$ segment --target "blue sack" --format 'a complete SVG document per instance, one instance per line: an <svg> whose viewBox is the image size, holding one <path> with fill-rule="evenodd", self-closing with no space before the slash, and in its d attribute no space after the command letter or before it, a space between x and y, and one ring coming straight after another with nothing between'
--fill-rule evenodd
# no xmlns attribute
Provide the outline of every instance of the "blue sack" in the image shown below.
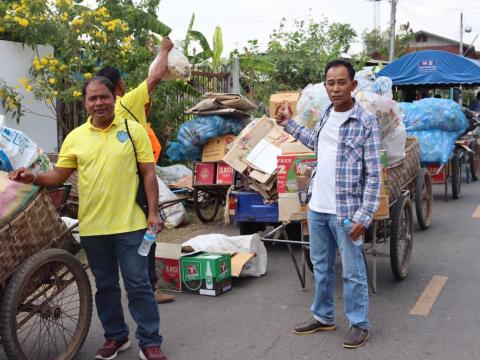
<svg viewBox="0 0 480 360"><path fill-rule="evenodd" d="M437 163L444 164L448 161L450 156L453 152L455 146L455 142L458 136L458 132L450 132L439 130L425 130L421 131L408 131L409 136L414 136L418 138L420 147L420 161L423 163Z"/></svg>
<svg viewBox="0 0 480 360"><path fill-rule="evenodd" d="M465 131L468 126L468 121L459 105L455 102L449 99L428 98L410 103L401 103L400 105L405 114L403 121L406 127L407 131L439 130L455 132L459 134Z"/></svg>
<svg viewBox="0 0 480 360"><path fill-rule="evenodd" d="M223 135L230 134L237 135L244 128L237 118L217 116L207 116L205 117L197 117L181 125L178 131L177 142L170 142L167 149L167 155L169 159L174 161L185 160L200 160L202 151L202 145L211 139Z"/></svg>

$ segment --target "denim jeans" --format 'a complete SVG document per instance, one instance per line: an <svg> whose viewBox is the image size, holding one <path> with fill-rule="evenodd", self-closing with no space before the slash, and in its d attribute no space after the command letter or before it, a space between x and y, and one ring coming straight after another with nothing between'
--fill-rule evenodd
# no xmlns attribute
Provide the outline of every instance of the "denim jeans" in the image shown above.
<svg viewBox="0 0 480 360"><path fill-rule="evenodd" d="M138 248L143 239L144 230L110 235L92 236L84 236L81 240L86 253L90 267L95 279L97 289L95 299L98 315L104 330L104 335L106 339L120 340L128 336L129 331L124 319L124 315L121 300L121 289L119 283L119 268L120 268L125 287L128 294L128 306L131 314L137 325L136 336L142 348L161 344L162 338L159 334L160 319L158 309L148 275L148 258L142 256L137 253Z"/></svg>
<svg viewBox="0 0 480 360"><path fill-rule="evenodd" d="M308 216L310 247L310 256L314 267L315 287L315 295L311 309L314 318L325 324L333 324L335 320L334 298L336 250L339 248L342 264L344 310L351 326L357 326L367 330L369 326L368 317L368 287L365 263L361 246L355 246L348 236L343 225L338 224L336 215L316 212L309 209Z"/></svg>

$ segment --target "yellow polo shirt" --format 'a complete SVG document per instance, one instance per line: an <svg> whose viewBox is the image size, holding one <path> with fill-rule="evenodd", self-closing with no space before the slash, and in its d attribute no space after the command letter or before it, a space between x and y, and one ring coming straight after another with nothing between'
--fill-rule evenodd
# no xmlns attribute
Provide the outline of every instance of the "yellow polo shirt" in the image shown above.
<svg viewBox="0 0 480 360"><path fill-rule="evenodd" d="M146 130L147 126L147 121L145 111L145 104L149 103L149 96L148 92L147 81L145 80L138 86L134 89L126 93L123 97L117 96L116 101L115 109L115 113L116 117L123 119L130 119L136 121L129 112L124 108L126 108L135 116L139 123L143 125Z"/></svg>
<svg viewBox="0 0 480 360"><path fill-rule="evenodd" d="M102 130L94 127L90 120L68 134L62 146L56 166L63 168L75 168L78 173L79 211L79 230L81 236L106 235L133 231L146 228L147 224L144 214L136 202L136 196L138 184L137 170L134 151L126 130L124 119L117 116L108 128ZM142 163L154 163L150 141L144 128L135 121L128 121L130 133L135 143L138 161Z"/></svg>

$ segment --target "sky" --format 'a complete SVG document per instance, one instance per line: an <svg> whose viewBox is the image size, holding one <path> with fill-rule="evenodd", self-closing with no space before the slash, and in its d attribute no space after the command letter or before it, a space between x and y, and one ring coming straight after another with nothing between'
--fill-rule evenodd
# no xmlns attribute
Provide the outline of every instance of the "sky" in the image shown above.
<svg viewBox="0 0 480 360"><path fill-rule="evenodd" d="M175 42L184 39L192 13L195 13L194 29L203 33L211 43L215 26L221 26L223 35L224 49L223 56L227 57L231 50L245 46L248 40L258 39L260 44L265 46L273 29L277 28L283 16L291 25L295 19L304 21L310 17L319 21L324 15L331 22L349 23L359 36L356 43L352 45L352 52L357 53L362 50L360 35L366 29L371 30L374 24L374 5L371 0L201 0L161 0L158 12L158 18L172 29L171 37ZM408 22L414 31L422 30L455 40L460 41L460 13L463 12L464 29L468 24L473 30L469 33L463 32L463 42L469 45L478 34L479 36L473 45L480 51L480 0L398 0L396 29L398 33L399 25ZM377 3L378 23L382 31L389 27L390 15L390 1L382 0Z"/></svg>

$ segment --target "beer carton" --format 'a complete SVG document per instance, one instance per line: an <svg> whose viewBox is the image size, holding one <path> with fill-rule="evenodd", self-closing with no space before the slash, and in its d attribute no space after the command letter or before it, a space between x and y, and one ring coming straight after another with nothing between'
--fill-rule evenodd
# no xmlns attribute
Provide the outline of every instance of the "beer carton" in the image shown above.
<svg viewBox="0 0 480 360"><path fill-rule="evenodd" d="M195 163L194 178L194 184L197 185L210 185L214 184L215 180L215 163Z"/></svg>
<svg viewBox="0 0 480 360"><path fill-rule="evenodd" d="M219 162L218 164L217 162L216 180L216 184L224 184L229 185L233 184L234 180L234 171L232 167L223 162Z"/></svg>
<svg viewBox="0 0 480 360"><path fill-rule="evenodd" d="M164 289L176 291L181 291L180 261L182 249L180 244L164 243L160 242L156 244L155 257L155 264L157 276L158 279L156 284L159 289Z"/></svg>
<svg viewBox="0 0 480 360"><path fill-rule="evenodd" d="M224 254L201 252L182 256L180 260L182 284L182 288L183 292L188 293L212 296L217 296L231 289L231 258L230 254Z"/></svg>

